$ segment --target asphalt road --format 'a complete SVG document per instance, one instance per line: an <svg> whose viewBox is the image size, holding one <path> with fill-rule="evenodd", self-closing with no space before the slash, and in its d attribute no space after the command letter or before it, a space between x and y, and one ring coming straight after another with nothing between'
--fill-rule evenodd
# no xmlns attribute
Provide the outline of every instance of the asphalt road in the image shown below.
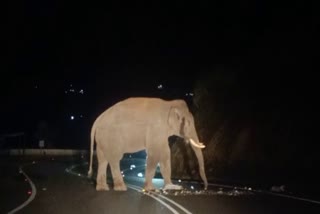
<svg viewBox="0 0 320 214"><path fill-rule="evenodd" d="M217 184L212 183L207 191L201 190L201 185L196 182L175 181L184 186L184 191L161 191L146 193L142 191L144 168L144 160L130 159L123 160L121 166L125 180L128 185L128 191L124 192L108 191L98 193L95 189L95 181L86 177L88 166L84 157L47 157L43 158L35 157L24 158L14 157L0 157L0 189L0 213L39 213L44 214L49 213L70 214L75 213L79 214L84 213L196 213L217 213L221 214L256 213L320 213L320 202L307 200L290 196L273 194L259 190ZM157 173L154 183L159 189L162 184L161 174ZM107 180L112 185L112 180Z"/></svg>

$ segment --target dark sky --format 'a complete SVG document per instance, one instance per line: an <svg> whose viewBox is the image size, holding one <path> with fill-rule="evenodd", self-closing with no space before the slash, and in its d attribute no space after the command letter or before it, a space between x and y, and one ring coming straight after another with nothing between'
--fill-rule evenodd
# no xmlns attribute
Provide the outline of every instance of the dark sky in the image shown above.
<svg viewBox="0 0 320 214"><path fill-rule="evenodd" d="M309 79L313 86L317 81L306 73L315 69L319 47L317 32L319 27L316 1L216 1L209 4L192 2L172 1L168 4L160 2L134 3L124 3L117 1L108 1L103 4L92 2L80 2L28 0L30 1L9 1L7 9L7 24L4 31L5 37L6 55L1 74L1 92L4 102L2 115L7 115L8 111L19 112L22 106L33 111L40 108L37 99L41 98L45 104L53 97L57 103L67 103L66 98L60 95L71 86L79 90L83 87L88 100L99 109L110 104L123 97L134 95L150 95L158 93L155 86L163 83L176 92L176 97L192 89L194 81L204 72L210 71L218 66L227 67L244 73L250 83L255 82L258 87L262 81L265 86L276 84L279 88L285 82L289 82L291 86L300 80L301 85L310 87ZM63 107L50 105L51 112ZM84 112L89 103L81 103ZM97 102L105 98L105 102ZM147 71L147 76L141 73ZM298 75L291 74L298 71ZM27 108L26 102L31 104Z"/></svg>
<svg viewBox="0 0 320 214"><path fill-rule="evenodd" d="M28 1L8 2L5 46L7 46L5 62L2 69L3 73L23 73L30 78L46 79L62 81L76 78L83 84L94 80L104 73L116 73L114 79L128 79L135 81L141 86L149 80L153 80L162 75L170 81L183 82L182 79L190 83L197 77L199 72L212 70L218 65L235 68L241 71L257 73L266 73L272 76L285 72L299 72L304 73L313 69L317 64L317 56L319 45L317 34L319 20L316 1L220 1L197 4L178 1L172 1L168 4L160 2L138 3L133 2L124 4L117 1L109 1L104 4L89 2L84 3L80 2L74 3L56 0L43 1L37 0ZM190 71L192 75L172 75L180 72L184 73ZM149 72L148 77L142 77L140 72ZM126 73L136 73L139 78L134 78ZM118 80L111 83L117 85ZM260 77L255 74L252 78Z"/></svg>
<svg viewBox="0 0 320 214"><path fill-rule="evenodd" d="M67 3L63 1L48 1L33 0L29 1L8 2L8 29L5 33L8 37L8 71L58 72L75 71L105 72L111 70L119 71L149 66L150 70L155 69L182 71L191 70L216 64L227 64L248 67L257 66L260 70L266 67L283 66L298 64L310 64L313 60L310 53L318 46L316 35L318 20L315 3L300 1L282 1L278 2L268 1L221 1L209 4L198 4L174 1L169 4L161 3L133 3L123 4L116 1L103 4L99 4L87 2Z"/></svg>

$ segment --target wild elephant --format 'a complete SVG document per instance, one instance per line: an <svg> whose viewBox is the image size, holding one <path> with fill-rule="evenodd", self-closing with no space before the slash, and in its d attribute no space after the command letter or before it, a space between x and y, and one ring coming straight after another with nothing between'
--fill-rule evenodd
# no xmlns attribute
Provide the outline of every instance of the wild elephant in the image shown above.
<svg viewBox="0 0 320 214"><path fill-rule="evenodd" d="M127 189L120 171L120 161L125 153L133 153L141 150L145 150L147 154L144 190L151 190L155 189L152 183L152 179L155 174L156 167L160 162L160 171L164 180L164 189L180 189L181 187L177 185L173 185L171 179L171 166L170 149L168 139L170 136L175 135L184 138L186 143L190 143L198 160L200 175L204 183L205 190L208 184L205 172L204 162L202 150L205 146L199 142L198 136L195 127L193 115L191 114L185 101L181 100L171 100L169 101L158 98L152 98L138 97L134 98L129 98L115 104L102 113L94 122L91 131L90 162L89 167L88 176L92 176L92 167L94 143L96 143L96 150L98 162L98 169L96 181L96 190L110 190L106 182L108 164L110 164L115 191L125 191Z"/></svg>

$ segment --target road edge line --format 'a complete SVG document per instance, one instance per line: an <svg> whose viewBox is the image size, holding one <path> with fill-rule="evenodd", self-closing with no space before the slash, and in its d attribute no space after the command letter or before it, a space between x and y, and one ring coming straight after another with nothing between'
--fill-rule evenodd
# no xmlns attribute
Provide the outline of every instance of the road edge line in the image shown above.
<svg viewBox="0 0 320 214"><path fill-rule="evenodd" d="M27 174L22 170L22 167L19 167L19 172L24 175L27 180L29 183L31 187L31 194L29 198L23 203L19 206L8 212L8 214L13 214L27 206L27 205L33 201L36 195L37 191L37 190L34 184Z"/></svg>

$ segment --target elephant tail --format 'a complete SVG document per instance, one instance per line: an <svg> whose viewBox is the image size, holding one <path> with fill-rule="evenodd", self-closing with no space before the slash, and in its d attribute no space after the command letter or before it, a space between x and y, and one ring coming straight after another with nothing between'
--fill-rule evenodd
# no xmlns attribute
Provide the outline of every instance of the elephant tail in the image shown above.
<svg viewBox="0 0 320 214"><path fill-rule="evenodd" d="M91 178L93 173L92 169L93 159L93 155L94 145L95 139L96 125L97 121L95 121L91 130L90 139L90 161L89 165L88 178Z"/></svg>

